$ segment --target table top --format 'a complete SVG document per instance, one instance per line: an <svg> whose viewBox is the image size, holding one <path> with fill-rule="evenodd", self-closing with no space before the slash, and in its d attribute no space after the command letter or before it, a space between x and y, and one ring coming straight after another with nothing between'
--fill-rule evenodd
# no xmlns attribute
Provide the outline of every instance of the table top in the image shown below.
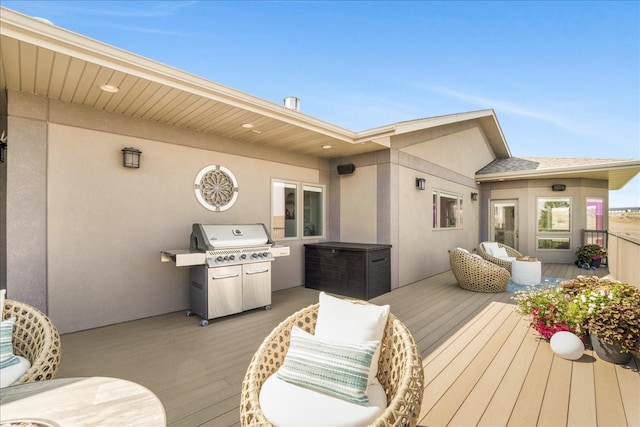
<svg viewBox="0 0 640 427"><path fill-rule="evenodd" d="M6 387L0 390L0 423L15 420L29 420L47 425L58 426L166 426L166 417L164 408L158 397L142 385L122 379L103 377L90 377L86 378L68 378L30 383Z"/></svg>
<svg viewBox="0 0 640 427"><path fill-rule="evenodd" d="M318 243L312 243L304 244L305 247L315 248L330 249L335 249L351 251L375 251L379 250L388 249L392 247L392 245L371 243L372 244L362 243L338 242L320 242Z"/></svg>
<svg viewBox="0 0 640 427"><path fill-rule="evenodd" d="M529 265L533 265L533 266L542 264L541 263L541 261L537 260L517 260L517 259L512 262L512 265L516 263L519 265L523 265L524 266Z"/></svg>

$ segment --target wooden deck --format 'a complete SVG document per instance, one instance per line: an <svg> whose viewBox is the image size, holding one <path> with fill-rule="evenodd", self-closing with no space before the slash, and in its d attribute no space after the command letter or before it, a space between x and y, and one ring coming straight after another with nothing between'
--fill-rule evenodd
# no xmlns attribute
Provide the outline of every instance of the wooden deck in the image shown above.
<svg viewBox="0 0 640 427"><path fill-rule="evenodd" d="M412 332L424 360L426 386L420 419L422 426L507 426L640 426L640 364L635 359L626 367L601 361L589 348L580 360L572 362L554 356L547 341L541 339L514 310L510 293L484 294L465 291L458 287L451 273L447 272L375 298L370 302L391 305L391 311L405 323ZM190 318L180 312L62 336L62 360L58 377L94 376L113 376L137 382L151 389L164 403L169 426L238 426L241 383L251 357L263 339L277 324L291 313L318 300L318 292L300 287L273 293L272 311L257 310L211 321L208 327L199 327L199 318ZM544 264L543 276L570 278L587 273L570 265ZM607 275L606 269L598 269L596 275Z"/></svg>

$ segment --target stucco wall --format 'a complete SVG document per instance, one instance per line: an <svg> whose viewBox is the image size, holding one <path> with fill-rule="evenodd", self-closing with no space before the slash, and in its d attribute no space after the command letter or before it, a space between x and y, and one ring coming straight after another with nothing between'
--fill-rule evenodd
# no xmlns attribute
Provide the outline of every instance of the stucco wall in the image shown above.
<svg viewBox="0 0 640 427"><path fill-rule="evenodd" d="M47 107L46 100L35 97L25 97L24 102L14 104L10 103L8 107L7 127L10 138L8 142L6 169L6 273L7 297L13 299L25 302L43 311L47 312L46 225L46 179L47 168L46 121Z"/></svg>
<svg viewBox="0 0 640 427"><path fill-rule="evenodd" d="M188 308L188 268L176 268L172 263L160 263L160 250L188 248L192 223L264 223L270 227L270 181L275 178L311 183L329 184L328 161L253 147L238 142L120 115L106 113L11 91L9 123L14 144L8 195L7 247L10 255L8 281L9 295L46 310L62 333L91 328ZM219 163L234 172L239 184L239 198L232 208L223 212L210 212L197 202L193 189L195 176L204 166ZM296 239L279 242L290 247L291 256L277 258L272 265L272 290L302 285L304 281L304 243L315 240ZM121 148L134 146L143 152L141 169L127 169L122 166Z"/></svg>
<svg viewBox="0 0 640 427"><path fill-rule="evenodd" d="M438 130L421 133L422 140L412 136L410 144L401 139L394 142L399 148L400 177L398 185L400 218L398 224L400 245L398 253L399 263L399 282L400 286L449 270L448 250L459 246L471 250L477 245L480 213L478 201L471 201L471 192L478 192L474 177L476 171L490 162L493 158L483 133L476 127L465 125L451 127L448 134ZM463 197L463 227L444 229L433 228L432 195L434 190L445 191ZM425 191L416 188L416 178L425 178Z"/></svg>
<svg viewBox="0 0 640 427"><path fill-rule="evenodd" d="M377 165L372 165L357 168L353 174L340 176L340 221L341 227L340 240L344 242L365 243L378 243L377 236Z"/></svg>
<svg viewBox="0 0 640 427"><path fill-rule="evenodd" d="M607 181L583 179L543 179L539 180L526 180L515 182L497 182L483 185L483 196L487 198L486 202L488 210L489 200L504 200L511 199L517 201L517 230L519 234L519 245L518 249L521 253L539 258L542 262L557 263L572 263L575 259L575 251L577 247L583 244L583 231L586 227L586 199L593 198L604 200L605 226L608 219L608 186ZM553 198L558 197L567 197L571 199L571 231L567 234L571 239L571 248L567 250L537 250L537 209L536 202L539 197ZM566 190L561 192L554 192L551 188L552 184L562 184L566 185ZM481 240L491 239L488 223ZM557 233L564 235L568 233Z"/></svg>
<svg viewBox="0 0 640 427"><path fill-rule="evenodd" d="M459 246L472 249L478 244L480 209L480 201L471 202L471 192L479 192L475 180L475 172L493 159L491 151L481 130L474 126L466 124L450 126L447 130L439 129L416 132L393 139L392 149L377 152L375 156L370 155L334 161L332 165L353 162L357 167L353 175L336 176L339 181L339 208L332 206L340 215L340 240L345 241L384 243L392 244L392 288L403 286L433 275L449 270L448 250ZM432 229L432 190L446 191L463 196L464 227L455 229ZM426 191L417 190L414 180L419 177L426 179Z"/></svg>

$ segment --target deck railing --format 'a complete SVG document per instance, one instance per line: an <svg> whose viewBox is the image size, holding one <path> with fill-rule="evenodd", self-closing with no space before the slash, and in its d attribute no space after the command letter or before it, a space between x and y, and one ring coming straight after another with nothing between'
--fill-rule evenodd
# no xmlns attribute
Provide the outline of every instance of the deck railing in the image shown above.
<svg viewBox="0 0 640 427"><path fill-rule="evenodd" d="M611 274L616 280L636 286L640 288L640 263L637 262L640 260L640 238L635 237L624 233L609 233L607 246L608 254L608 267Z"/></svg>
<svg viewBox="0 0 640 427"><path fill-rule="evenodd" d="M596 244L608 250L608 230L595 230L583 229L582 245ZM606 255L602 260L602 265L608 265L608 258Z"/></svg>
<svg viewBox="0 0 640 427"><path fill-rule="evenodd" d="M593 244L597 244L604 248L608 247L608 230L594 230L584 229L583 232L583 240L582 245Z"/></svg>

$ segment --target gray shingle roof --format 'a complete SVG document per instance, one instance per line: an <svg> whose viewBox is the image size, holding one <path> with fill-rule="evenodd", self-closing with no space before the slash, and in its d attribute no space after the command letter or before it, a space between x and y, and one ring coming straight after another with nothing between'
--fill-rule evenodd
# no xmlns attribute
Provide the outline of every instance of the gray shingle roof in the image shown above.
<svg viewBox="0 0 640 427"><path fill-rule="evenodd" d="M497 159L478 171L477 175L515 172L553 170L595 166L604 166L611 164L628 161L630 159L584 158L563 158L541 157L527 157L525 158L512 157L505 159Z"/></svg>

